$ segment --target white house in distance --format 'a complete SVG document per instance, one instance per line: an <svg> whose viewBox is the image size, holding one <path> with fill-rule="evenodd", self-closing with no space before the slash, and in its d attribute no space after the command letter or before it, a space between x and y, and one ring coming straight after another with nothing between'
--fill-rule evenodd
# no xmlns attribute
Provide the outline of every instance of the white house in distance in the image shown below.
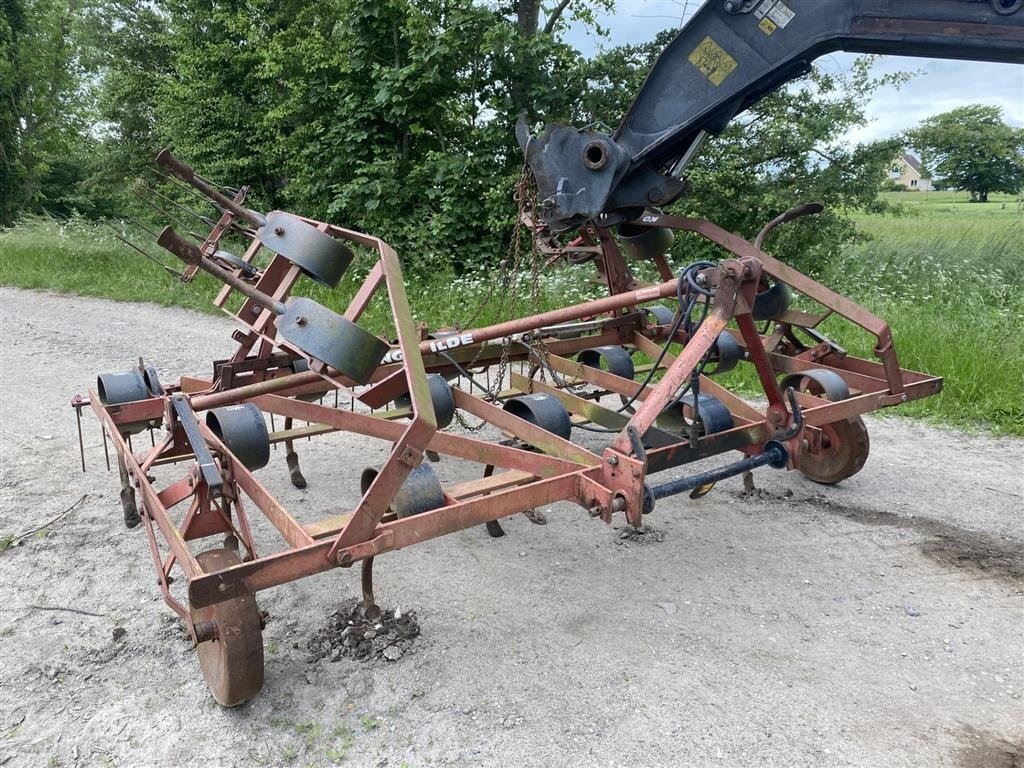
<svg viewBox="0 0 1024 768"><path fill-rule="evenodd" d="M889 178L895 185L903 187L910 191L933 191L931 179L923 175L920 160L911 154L905 153L894 161L890 169Z"/></svg>

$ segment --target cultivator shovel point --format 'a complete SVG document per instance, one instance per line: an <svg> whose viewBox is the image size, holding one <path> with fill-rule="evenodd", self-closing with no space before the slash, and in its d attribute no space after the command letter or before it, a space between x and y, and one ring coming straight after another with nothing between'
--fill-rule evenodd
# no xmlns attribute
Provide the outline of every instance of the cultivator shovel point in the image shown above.
<svg viewBox="0 0 1024 768"><path fill-rule="evenodd" d="M759 246L704 220L675 217L649 209L618 232L636 258L654 259L664 279L650 285L635 278L612 231L593 224L563 252L551 232L535 231L545 258L595 266L609 296L484 327L430 332L414 323L395 251L373 236L279 211L264 215L244 207L245 189L231 198L165 150L157 160L162 168L215 203L223 214L200 244L167 227L157 242L185 263L185 275L204 270L224 284L214 303L238 322L233 356L214 363L211 377L184 375L172 381L145 364L126 372L100 374L95 391L72 402L77 409L91 406L116 452L126 521L143 524L164 600L186 623L213 698L232 707L256 695L263 684L262 619L254 597L259 591L323 571L362 563L361 593L366 616L380 615L373 595L372 560L385 553L479 524L501 536L500 519L564 500L609 524L620 514L637 529L659 500L686 492L698 498L722 480L762 467L797 469L816 482L835 483L859 471L868 455L868 440L861 414L938 393L942 379L901 369L885 322L771 256ZM305 488L295 444L339 430L376 442L388 452L385 461L364 471L356 502L319 520L300 520L288 512L260 479L277 443L286 443L289 474L294 485ZM303 275L332 288L355 258L353 245L374 251L367 275L341 314L292 293ZM874 337L877 362L853 358L816 329L830 315L844 318ZM673 271L664 253L673 238L701 237L721 250L721 259ZM738 365L754 367L767 404L754 407L714 378ZM389 343L358 325L376 295L387 300L397 339ZM425 457L479 464L477 479L444 485ZM736 450L741 455L711 470L657 481L658 474ZM278 532L280 546L259 552L253 532L258 518ZM234 257L219 242L226 232L248 232L245 253ZM133 448L130 437L157 425L163 430L149 447ZM310 492L333 501L339 489L310 484ZM792 293L820 312L789 308ZM456 421L488 429L440 431Z"/></svg>

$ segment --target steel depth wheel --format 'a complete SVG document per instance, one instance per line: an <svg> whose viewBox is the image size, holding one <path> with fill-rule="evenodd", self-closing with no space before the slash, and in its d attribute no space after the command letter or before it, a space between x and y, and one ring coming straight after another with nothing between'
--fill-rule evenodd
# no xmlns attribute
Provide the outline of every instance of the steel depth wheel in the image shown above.
<svg viewBox="0 0 1024 768"><path fill-rule="evenodd" d="M866 462L870 448L868 430L861 417L855 416L820 426L820 444L816 452L802 451L796 463L796 468L809 479L820 484L835 484L859 472ZM825 369L812 369L788 375L779 383L782 389L793 387L798 390L834 402L844 400L850 397L849 387L839 374Z"/></svg>
<svg viewBox="0 0 1024 768"><path fill-rule="evenodd" d="M262 689L264 678L264 653L262 637L261 616L252 592L242 596L201 608L191 608L193 623L212 622L217 626L214 638L199 644L196 649L203 676L214 699L223 707L234 707L255 696ZM213 549L198 554L196 558L203 570L210 573L242 563L235 551L228 549Z"/></svg>
<svg viewBox="0 0 1024 768"><path fill-rule="evenodd" d="M870 444L868 430L860 416L823 425L821 429L821 442L820 449L817 453L801 452L795 467L809 479L820 484L835 484L852 476L862 469L869 454Z"/></svg>

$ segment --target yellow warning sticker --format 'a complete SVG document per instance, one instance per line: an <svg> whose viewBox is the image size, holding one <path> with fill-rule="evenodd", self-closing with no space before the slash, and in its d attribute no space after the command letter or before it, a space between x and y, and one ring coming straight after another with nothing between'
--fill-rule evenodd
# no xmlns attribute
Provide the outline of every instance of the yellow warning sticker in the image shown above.
<svg viewBox="0 0 1024 768"><path fill-rule="evenodd" d="M695 48L687 59L717 87L721 84L737 66L736 60L709 36L708 36Z"/></svg>
<svg viewBox="0 0 1024 768"><path fill-rule="evenodd" d="M771 35L777 28L776 24L767 18L763 18L758 25L762 32L766 35Z"/></svg>

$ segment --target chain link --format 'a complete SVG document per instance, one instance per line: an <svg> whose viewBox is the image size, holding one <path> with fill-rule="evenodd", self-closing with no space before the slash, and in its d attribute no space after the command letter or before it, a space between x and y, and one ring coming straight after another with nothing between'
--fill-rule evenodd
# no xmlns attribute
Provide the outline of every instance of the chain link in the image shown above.
<svg viewBox="0 0 1024 768"><path fill-rule="evenodd" d="M530 224L531 254L531 308L536 313L540 300L540 271L536 240L537 223L534 217L536 190L531 170L528 165L524 164L520 177L515 186L514 197L517 213L509 249L487 290L471 316L461 327L471 327L480 315L485 305L492 305L497 301L496 317L505 320L511 319L519 300L520 277L523 270L524 249L522 240L526 222ZM485 400L496 401L510 367L510 352L513 340L507 335L501 342L501 350L494 385L482 389ZM479 424L470 425L457 409L456 418L461 427L469 431L479 431L488 423L482 420ZM472 369L482 356L487 346L482 343L474 358L463 366L467 369Z"/></svg>

